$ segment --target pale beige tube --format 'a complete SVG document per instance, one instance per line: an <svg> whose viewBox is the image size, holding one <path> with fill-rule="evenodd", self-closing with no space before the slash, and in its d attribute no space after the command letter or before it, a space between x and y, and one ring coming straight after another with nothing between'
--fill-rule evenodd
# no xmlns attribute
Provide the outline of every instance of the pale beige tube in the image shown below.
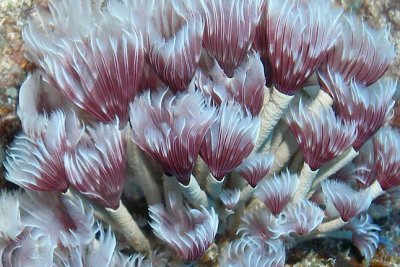
<svg viewBox="0 0 400 267"><path fill-rule="evenodd" d="M272 88L265 86L264 87L264 91L263 104L264 107L268 104L271 98L272 90Z"/></svg>
<svg viewBox="0 0 400 267"><path fill-rule="evenodd" d="M301 168L304 161L304 158L302 153L301 150L298 150L292 158L291 158L289 166L289 170L297 173L300 169Z"/></svg>
<svg viewBox="0 0 400 267"><path fill-rule="evenodd" d="M205 208L211 207L211 202L208 197L206 193L202 190L197 182L195 177L192 174L188 185L184 185L178 182L180 190L185 197L194 207L199 208L202 206L207 207Z"/></svg>
<svg viewBox="0 0 400 267"><path fill-rule="evenodd" d="M150 256L151 250L150 244L148 240L144 235L137 224L133 219L131 215L121 201L119 207L115 210L106 207L106 209L109 215L115 224L114 230L120 232L124 237L129 244L137 251L145 254Z"/></svg>
<svg viewBox="0 0 400 267"><path fill-rule="evenodd" d="M285 136L289 130L289 126L285 121L281 120L280 120L275 128L272 136L271 143L267 145L264 149L264 151L268 150L270 154L275 154L276 150L278 149L280 145L283 141Z"/></svg>
<svg viewBox="0 0 400 267"><path fill-rule="evenodd" d="M209 175L210 171L207 165L201 158L202 157L198 157L196 160L193 170L193 174L196 178L199 184L204 184L208 175Z"/></svg>
<svg viewBox="0 0 400 267"><path fill-rule="evenodd" d="M311 103L309 107L312 110L316 112L321 108L325 108L329 107L333 105L333 99L330 97L331 96L322 90L319 90L317 95Z"/></svg>
<svg viewBox="0 0 400 267"><path fill-rule="evenodd" d="M369 190L371 195L372 199L375 199L384 194L385 191L384 191L380 185L380 184L377 180L369 186L367 190Z"/></svg>
<svg viewBox="0 0 400 267"><path fill-rule="evenodd" d="M355 151L352 146L344 152L323 166L321 167L315 180L312 186L313 190L324 180L335 173L349 163L357 156L359 152Z"/></svg>
<svg viewBox="0 0 400 267"><path fill-rule="evenodd" d="M100 206L89 199L82 194L73 190L73 189L69 188L65 193L62 193L62 196L72 200L74 200L78 198L82 201L85 206L91 206L93 209L93 213L95 218L109 225L112 225L113 223L110 216L109 216L107 212L105 212L104 207Z"/></svg>
<svg viewBox="0 0 400 267"><path fill-rule="evenodd" d="M299 176L299 183L296 191L293 198L293 202L296 203L300 201L301 199L305 199L318 172L318 170L311 170L310 166L306 163L304 162L302 169Z"/></svg>
<svg viewBox="0 0 400 267"><path fill-rule="evenodd" d="M270 134L275 127L279 120L282 116L286 108L288 107L294 96L292 95L286 95L280 92L276 88L272 88L272 92L269 99L268 104L264 105L263 109L261 113L261 125L258 140L255 146L258 152L264 152L264 148L268 138Z"/></svg>
<svg viewBox="0 0 400 267"><path fill-rule="evenodd" d="M131 169L134 174L136 179L136 183L138 184L142 191L146 199L147 204L151 205L163 202L162 201L161 194L158 186L154 178L148 168L148 167L142 157L141 151L138 148L134 143L128 140L127 151L127 159L128 165Z"/></svg>
<svg viewBox="0 0 400 267"><path fill-rule="evenodd" d="M281 144L274 155L274 161L269 173L273 174L274 173L279 172L289 161L291 157L295 154L298 149L298 146L296 141L293 136L289 133L288 132L285 139Z"/></svg>
<svg viewBox="0 0 400 267"><path fill-rule="evenodd" d="M63 196L71 199L79 197L83 201L85 205L89 205L93 207L94 214L95 218L102 221L111 226L114 231L121 233L131 247L132 246L136 250L147 255L150 255L151 251L150 243L144 235L126 208L121 201L118 208L114 210L110 208L105 208L98 205L83 195L70 189L68 189L66 193L63 193Z"/></svg>
<svg viewBox="0 0 400 267"><path fill-rule="evenodd" d="M341 217L339 217L337 218L327 222L325 222L319 225L317 228L318 233L326 233L334 231L339 229L343 227L348 223L346 222L344 222Z"/></svg>

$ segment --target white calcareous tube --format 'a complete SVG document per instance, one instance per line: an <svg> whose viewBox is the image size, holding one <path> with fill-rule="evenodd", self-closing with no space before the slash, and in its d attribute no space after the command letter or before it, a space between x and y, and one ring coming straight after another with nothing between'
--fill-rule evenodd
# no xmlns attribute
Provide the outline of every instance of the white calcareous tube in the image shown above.
<svg viewBox="0 0 400 267"><path fill-rule="evenodd" d="M286 95L280 92L274 87L270 97L268 103L265 104L261 113L261 124L259 136L256 147L259 152L263 151L266 142L268 138L272 131L275 127L292 100L294 96L292 95Z"/></svg>

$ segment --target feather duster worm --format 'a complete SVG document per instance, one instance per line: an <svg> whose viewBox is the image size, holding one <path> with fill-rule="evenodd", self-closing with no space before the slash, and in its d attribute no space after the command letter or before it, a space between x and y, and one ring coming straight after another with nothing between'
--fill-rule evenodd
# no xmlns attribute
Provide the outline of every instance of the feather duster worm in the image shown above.
<svg viewBox="0 0 400 267"><path fill-rule="evenodd" d="M208 210L203 207L199 210L186 208L182 205L181 200L174 195L170 195L167 201L167 207L163 207L162 205L154 205L149 207L150 217L152 220L151 225L157 236L172 247L180 257L188 261L193 261L199 258L214 240L218 226L218 217L214 210L215 209Z"/></svg>
<svg viewBox="0 0 400 267"><path fill-rule="evenodd" d="M103 122L110 122L119 117L121 125L125 125L128 119L128 106L136 94L144 62L144 50L142 37L140 31L132 28L126 29L114 18L108 12L101 14L98 6L92 9L90 1L62 1L52 2L50 14L42 14L50 19L41 19L41 24L33 21L29 22L28 26L24 31L24 38L28 45L28 55L45 71L44 79L57 88L75 104L97 119ZM70 17L70 10L74 10L74 16L78 15L76 21ZM100 5L100 0L94 4Z"/></svg>

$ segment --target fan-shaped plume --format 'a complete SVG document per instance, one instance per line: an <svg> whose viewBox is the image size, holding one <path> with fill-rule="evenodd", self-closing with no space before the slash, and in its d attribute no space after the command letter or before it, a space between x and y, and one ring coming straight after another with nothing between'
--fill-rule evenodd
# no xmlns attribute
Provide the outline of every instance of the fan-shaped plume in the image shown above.
<svg viewBox="0 0 400 267"><path fill-rule="evenodd" d="M380 240L378 232L381 229L376 225L372 223L372 219L369 215L364 213L356 217L349 221L349 223L344 227L352 232L352 240L353 244L357 247L363 256L368 260L372 259L379 244L379 240Z"/></svg>
<svg viewBox="0 0 400 267"><path fill-rule="evenodd" d="M0 207L8 225L4 225L0 222L0 254L2 266L31 266L35 267L48 266L53 266L57 261L59 256L64 257L63 264L55 264L58 266L64 265L67 259L75 259L74 255L66 250L66 243L71 244L74 248L82 246L86 246L95 238L95 231L92 231L94 222L93 213L91 208L84 207L80 199L67 199L60 197L60 193L36 192L27 190L24 192L17 192L10 194L3 193L0 203ZM73 266L83 266L81 265L70 265Z"/></svg>
<svg viewBox="0 0 400 267"><path fill-rule="evenodd" d="M17 113L20 119L24 133L33 138L39 135L46 127L46 123L48 122L47 117L54 109L60 108L65 106L66 99L51 86L43 81L39 72L35 72L30 74L21 86L19 92Z"/></svg>
<svg viewBox="0 0 400 267"><path fill-rule="evenodd" d="M368 190L362 191L356 191L347 184L346 183L333 180L327 180L321 183L323 192L329 202L330 201L334 205L340 216L344 222L348 222L351 219L368 210L372 200L371 196Z"/></svg>
<svg viewBox="0 0 400 267"><path fill-rule="evenodd" d="M255 197L262 201L266 206L274 215L278 215L286 206L290 200L293 196L298 184L299 180L297 174L291 174L288 169L278 176L274 174L274 177L268 178L261 181L255 193Z"/></svg>
<svg viewBox="0 0 400 267"><path fill-rule="evenodd" d="M46 54L56 51L61 46L65 40L76 41L88 36L91 31L101 16L100 7L103 1L97 0L92 1L88 0L66 0L62 1L49 1L49 10L39 10L37 19L29 21L27 26L23 31L23 36L27 50L27 57L39 66Z"/></svg>
<svg viewBox="0 0 400 267"><path fill-rule="evenodd" d="M157 8L157 3L162 3L166 1L142 0L137 0L133 1L127 0L122 0L120 1L107 1L107 11L123 25L127 29L136 29L141 32L145 54L145 58L137 90L139 93L149 89L156 89L165 86L151 65L148 55L150 48L149 31L150 21L156 19L154 13ZM161 18L165 18L169 16L164 16ZM154 28L151 33L154 34ZM167 75L173 75L172 73Z"/></svg>
<svg viewBox="0 0 400 267"><path fill-rule="evenodd" d="M157 8L155 5L159 3L163 4L162 1L146 0L137 0L133 1L127 0L122 0L120 1L111 1L107 2L106 8L106 12L108 12L121 23L124 27L131 28L136 28L141 31L143 35L143 39L146 51L149 51L149 41L148 35L149 21L154 13L155 8Z"/></svg>
<svg viewBox="0 0 400 267"><path fill-rule="evenodd" d="M31 132L32 138L24 134L16 136L13 143L7 152L7 158L4 164L7 171L6 179L25 188L42 191L55 191L53 190L65 191L68 187L68 183L64 166L64 155L73 149L80 138L82 131L78 121L74 114L69 114L66 116L63 112L58 110L51 114L50 118L42 117L43 123L40 128Z"/></svg>
<svg viewBox="0 0 400 267"><path fill-rule="evenodd" d="M321 89L325 92L332 98L337 94L336 91L349 91L350 89L348 88L350 83L345 81L343 76L340 73L332 71L330 68L327 68L325 74L321 74L320 70L317 71L318 75L318 81Z"/></svg>
<svg viewBox="0 0 400 267"><path fill-rule="evenodd" d="M324 213L317 205L310 201L303 199L296 203L291 203L279 214L277 223L281 226L278 229L282 232L278 235L288 235L292 233L299 235L306 235L316 228L320 224L324 218Z"/></svg>
<svg viewBox="0 0 400 267"><path fill-rule="evenodd" d="M241 104L244 110L248 109L254 117L256 116L261 112L263 105L265 80L264 71L259 55L252 50L244 59L242 63L234 70L233 77L229 78L223 71L215 61L213 67L206 74L198 70L196 82L198 86L206 95L210 95L214 103L218 105L225 101L234 100Z"/></svg>
<svg viewBox="0 0 400 267"><path fill-rule="evenodd" d="M375 157L372 145L372 141L367 143L360 148L359 154L353 161L353 165L351 169L352 171L352 175L358 182L358 186L364 189L372 184L376 179L376 170Z"/></svg>
<svg viewBox="0 0 400 267"><path fill-rule="evenodd" d="M102 122L111 122L118 116L122 125L126 124L128 117L128 105L133 99L136 94L144 62L144 51L142 37L139 31L133 28L125 28L106 12L101 15L96 17L90 24L90 28L80 31L72 36L68 34L62 37L57 36L58 32L63 32L63 25L59 24L62 20L51 26L56 28L50 32L50 25L46 25L45 32L50 36L42 41L38 40L44 35L39 33L38 26L31 23L25 32L24 37L28 43L32 54L36 54L37 62L45 71L45 80L59 89L75 104ZM62 1L58 4L54 4L51 14L54 19L58 16L58 12L69 18L70 11L66 11L63 3L73 10L78 12L76 7L72 7L73 3L78 7L82 7L79 1L69 0L71 1ZM91 2L83 1L85 8L89 8ZM70 22L66 22L67 27L71 27Z"/></svg>
<svg viewBox="0 0 400 267"><path fill-rule="evenodd" d="M265 154L258 153L254 153L248 157L235 169L254 189L257 185L268 173L271 167L275 157L271 154L263 153Z"/></svg>
<svg viewBox="0 0 400 267"><path fill-rule="evenodd" d="M343 14L341 17L341 27L340 34L333 46L326 55L319 71L319 75L329 84L333 81L328 73L328 69L334 72L340 73L343 77L345 82L349 83L352 79L359 83L368 86L374 83L384 74L395 55L395 50L393 44L389 42L389 32L387 28L376 30L369 27L365 21L358 19L355 15L349 14Z"/></svg>
<svg viewBox="0 0 400 267"><path fill-rule="evenodd" d="M205 137L204 141L201 147L200 154L202 158L209 167L213 176L217 179L220 180L228 173L238 167L245 158L249 156L253 149L257 138L260 125L260 120L256 117L252 117L250 113L244 111L238 103L229 101L222 104L218 111L217 119L211 126Z"/></svg>
<svg viewBox="0 0 400 267"><path fill-rule="evenodd" d="M116 239L110 228L106 231L100 226L96 226L97 231L93 233L93 241L89 244L76 244L76 241L72 240L63 240L63 246L67 248L68 252L67 255L62 255L65 257L60 259L63 265L70 266L113 266L111 264L115 250L116 246ZM95 235L99 237L94 240ZM61 256L60 254L57 255Z"/></svg>
<svg viewBox="0 0 400 267"><path fill-rule="evenodd" d="M15 193L9 193L1 190L0 203L0 214L2 214L2 218L0 220L0 240L5 241L16 240L21 233L23 229L23 225L22 225L19 207L19 201L17 196L20 194L19 192ZM1 250L1 244L0 246L0 252Z"/></svg>
<svg viewBox="0 0 400 267"><path fill-rule="evenodd" d="M118 208L123 187L125 180L126 156L126 140L125 131L120 131L118 127L118 121L114 124L105 125L101 123L93 128L88 128L88 135L85 135L77 146L76 151L69 153L64 159L67 176L70 183L76 190L85 195L102 206L114 209Z"/></svg>
<svg viewBox="0 0 400 267"><path fill-rule="evenodd" d="M347 123L335 117L333 110L330 107L319 110L318 114L303 105L301 100L297 108L291 108L287 118L288 123L291 129L294 134L303 154L305 162L310 166L312 170L317 170L322 165L343 152L352 145L355 138L355 127L354 123Z"/></svg>
<svg viewBox="0 0 400 267"><path fill-rule="evenodd" d="M285 257L286 259L284 243L279 240L269 241L266 242L253 239L249 237L245 237L238 240L232 242L223 250L219 260L221 266L227 266L231 267L236 266L250 267L254 266L261 267L283 267L285 264Z"/></svg>
<svg viewBox="0 0 400 267"><path fill-rule="evenodd" d="M257 239L261 240L266 241L273 238L277 238L276 233L279 232L279 226L276 218L270 211L265 208L260 208L248 213L244 217L243 215L242 221L237 232L245 236L249 236L253 239Z"/></svg>
<svg viewBox="0 0 400 267"><path fill-rule="evenodd" d="M162 206L161 204L150 206L149 211L152 220L150 224L153 230L158 237L169 245L183 260L192 261L198 259L211 244L214 240L218 227L218 217L213 208L210 211L203 207L199 210L195 209L190 209L182 205L181 200L174 195L169 195L168 200L167 207Z"/></svg>
<svg viewBox="0 0 400 267"><path fill-rule="evenodd" d="M392 98L396 90L396 82L389 80L380 81L369 88L357 83L352 80L349 86L344 83L333 87L332 93L334 102L334 109L343 120L349 123L354 122L356 125L356 138L353 144L354 150L359 150L364 143L379 130L379 129L391 116L393 112L394 101ZM336 77L336 81L341 79Z"/></svg>
<svg viewBox="0 0 400 267"><path fill-rule="evenodd" d="M257 34L255 40L255 47L260 52L261 56L266 63L265 65L272 74L272 81L277 89L281 92L287 95L292 95L303 86L305 82L319 65L326 55L328 49L332 46L339 31L338 22L340 14L338 10L334 9L329 1L320 0L311 2L298 0L269 0L257 30Z"/></svg>
<svg viewBox="0 0 400 267"><path fill-rule="evenodd" d="M145 63L143 67L143 71L138 88L138 94L142 93L147 90L156 90L160 88L162 88L166 86L161 80L158 75L148 61L145 61Z"/></svg>
<svg viewBox="0 0 400 267"><path fill-rule="evenodd" d="M128 32L113 26L114 28L109 31L114 33L111 35L106 35L103 31L95 32L90 36L89 43L77 42L65 49L63 57L59 58L59 53L46 59L44 63L44 67L50 76L47 79L53 84L61 89L64 94L78 106L102 122L110 122L114 120L116 116L120 118L121 126L125 124L128 118L128 103L134 99L140 78L144 60L143 50L143 46L140 34L136 32Z"/></svg>
<svg viewBox="0 0 400 267"><path fill-rule="evenodd" d="M207 131L212 123L215 119L215 108L208 105L207 101L199 91L190 91L173 96L168 90L165 89L154 92L146 91L130 105L130 112L132 128L132 139L139 147L150 155L160 163L166 173L175 176L183 184L188 185L191 173L202 142Z"/></svg>
<svg viewBox="0 0 400 267"><path fill-rule="evenodd" d="M220 199L221 201L228 210L233 210L240 199L240 192L242 192L238 189L233 189L235 190L222 190L220 195Z"/></svg>
<svg viewBox="0 0 400 267"><path fill-rule="evenodd" d="M198 12L189 12L189 9L182 4L175 1L154 1L152 2L157 2L152 5L153 9L151 13L149 27L149 56L150 62L156 72L163 82L174 92L185 90L192 79L195 73L200 56L202 46L203 28L202 18ZM168 21L164 20L168 17Z"/></svg>
<svg viewBox="0 0 400 267"><path fill-rule="evenodd" d="M399 155L400 147L400 134L398 130L394 128L386 127L381 130L374 138L374 148L375 162L376 178L380 185L383 190L387 190L393 187L400 185L400 153Z"/></svg>
<svg viewBox="0 0 400 267"><path fill-rule="evenodd" d="M242 61L250 49L254 38L256 28L260 18L264 4L264 0L233 0L228 2L221 0L201 0L199 1L190 1L192 9L200 12L205 24L203 39L203 44L205 48L218 62L218 63L229 77L232 77L234 70Z"/></svg>
<svg viewBox="0 0 400 267"><path fill-rule="evenodd" d="M161 253L158 251L153 251L151 258L145 258L145 256L139 253L134 253L128 256L119 252L114 252L114 253L110 267L114 266L125 267L150 267L155 266L166 267L169 259L167 253Z"/></svg>
<svg viewBox="0 0 400 267"><path fill-rule="evenodd" d="M53 255L55 244L51 242L48 234L40 229L36 228L27 228L19 235L17 239L12 242L0 245L0 253L2 266L28 266L32 267L53 266Z"/></svg>
<svg viewBox="0 0 400 267"><path fill-rule="evenodd" d="M154 266L161 267L167 267L168 261L170 261L168 253L161 252L156 250L152 252L151 258L145 258L145 256L139 253L134 253L129 256L119 252L114 253L110 267L114 266L123 267L150 267Z"/></svg>
<svg viewBox="0 0 400 267"><path fill-rule="evenodd" d="M68 199L61 197L60 193L56 192L41 192L27 191L26 194L21 195L20 200L21 218L23 224L27 227L32 227L40 229L44 233L49 236L49 241L55 246L62 240L77 240L77 244L82 244L87 245L94 237L93 227L94 221L92 208L84 207L84 205L80 199Z"/></svg>
<svg viewBox="0 0 400 267"><path fill-rule="evenodd" d="M151 266L151 263L146 260L148 259L145 259L145 256L139 253L135 253L129 256L126 255L121 253L114 253L113 258L112 256L111 266L117 266L126 267L135 266L146 267Z"/></svg>
<svg viewBox="0 0 400 267"><path fill-rule="evenodd" d="M155 90L166 86L159 76L164 77L164 81L174 84L186 84L186 79L189 83L192 76L189 76L192 67L197 67L190 64L185 65L185 62L180 61L182 54L173 54L174 52L187 52L187 46L185 46L188 40L184 38L179 38L180 44L173 42L178 39L172 36L174 32L180 33L179 37L194 37L194 33L191 31L196 24L191 23L191 27L189 27L184 18L194 18L193 14L184 12L179 14L180 11L186 11L187 9L181 6L180 1L139 0L132 1L128 0L122 0L120 1L107 1L107 11L122 24L125 29L135 29L142 34L145 57L141 75L138 82L137 95L147 90ZM153 60L156 64L161 63L158 67L162 73L158 74L150 62L149 53L155 42L164 48L159 51L154 51L153 56ZM163 71L163 63L170 69L176 69L168 73ZM157 54L163 53L164 57L154 58ZM170 65L178 60L182 65ZM185 49L182 51L178 49L173 50L173 46ZM173 21L170 12L175 11ZM157 18L161 11L166 13ZM174 87L170 89L177 91ZM168 35L163 37L163 33ZM167 57L168 52L171 56ZM203 28L200 29L202 34Z"/></svg>

